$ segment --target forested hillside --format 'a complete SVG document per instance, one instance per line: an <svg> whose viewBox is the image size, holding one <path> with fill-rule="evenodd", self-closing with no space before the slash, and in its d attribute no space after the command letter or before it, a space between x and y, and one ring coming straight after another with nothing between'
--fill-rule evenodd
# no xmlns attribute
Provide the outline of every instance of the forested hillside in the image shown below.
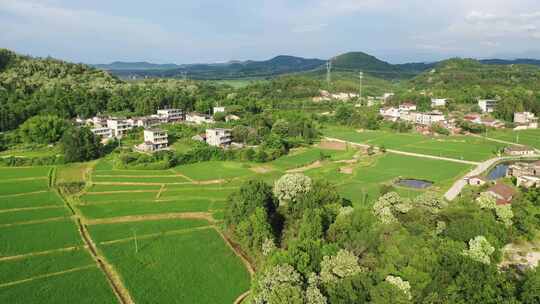
<svg viewBox="0 0 540 304"><path fill-rule="evenodd" d="M71 118L77 116L88 117L101 112L117 112L122 111L136 115L151 114L159 107L176 106L188 109L193 109L197 97L212 101L218 95L216 87L210 84L187 82L172 80L152 80L140 82L128 83L122 81L106 72L83 65L69 63L53 59L44 59L22 56L7 50L0 50L0 98L1 102L0 111L0 131L4 131L14 129L27 119L38 114L50 114L64 118Z"/></svg>
<svg viewBox="0 0 540 304"><path fill-rule="evenodd" d="M540 113L540 68L532 65L503 65L483 64L478 61L470 59L451 59L440 63L432 69L421 74L403 85L403 89L418 93L424 93L441 98L449 98L458 103L476 103L479 98L496 98L501 100L498 107L497 112L500 118L511 120L514 111L521 111L526 110Z"/></svg>

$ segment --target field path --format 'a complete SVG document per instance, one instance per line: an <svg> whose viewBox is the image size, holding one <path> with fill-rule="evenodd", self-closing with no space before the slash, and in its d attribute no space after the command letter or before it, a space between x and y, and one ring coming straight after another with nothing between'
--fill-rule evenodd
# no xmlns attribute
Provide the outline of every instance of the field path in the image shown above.
<svg viewBox="0 0 540 304"><path fill-rule="evenodd" d="M107 218L101 219L85 220L85 224L88 225L106 224L123 223L133 222L150 221L168 219L204 219L211 223L215 222L210 212L185 212L183 213L170 213L147 215L139 215L119 217Z"/></svg>
<svg viewBox="0 0 540 304"><path fill-rule="evenodd" d="M85 247L95 261L100 270L103 272L120 304L133 304L135 303L128 290L125 286L119 275L113 267L98 250L96 245L92 239L85 225L81 221L84 217L75 209L71 205L69 196L59 189L58 193L61 198L74 215L76 217L76 221L79 233L86 246Z"/></svg>
<svg viewBox="0 0 540 304"><path fill-rule="evenodd" d="M54 253L63 252L67 252L77 250L82 248L86 248L86 246L71 246L73 247L68 247L56 249L48 250L44 251L27 253L13 256L8 256L0 257L0 262L4 261L22 259L30 257L32 257L44 255L48 255Z"/></svg>
<svg viewBox="0 0 540 304"><path fill-rule="evenodd" d="M92 265L88 265L70 269L52 273L49 273L32 277L16 281L9 282L1 284L0 283L0 288L5 287L11 286L36 280L51 277L65 274L69 273L83 270L98 267L94 264L90 264Z"/></svg>
<svg viewBox="0 0 540 304"><path fill-rule="evenodd" d="M425 158L439 160L453 162L464 164L473 165L477 165L480 163L476 162L463 160L459 159L444 157L430 155L417 153L407 152L398 150L390 149L386 149L386 152L390 153L403 155L415 157ZM352 142L334 138L326 137L324 138L327 140L338 141L340 142L347 143L358 146L367 148L369 145Z"/></svg>

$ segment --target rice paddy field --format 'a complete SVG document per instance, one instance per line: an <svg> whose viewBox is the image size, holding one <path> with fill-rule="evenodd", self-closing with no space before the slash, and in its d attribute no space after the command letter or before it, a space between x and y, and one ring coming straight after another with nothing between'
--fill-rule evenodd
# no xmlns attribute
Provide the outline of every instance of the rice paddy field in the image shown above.
<svg viewBox="0 0 540 304"><path fill-rule="evenodd" d="M33 167L29 168L0 168L0 303L45 303L53 301L57 303L116 303L116 298L105 277L85 247L72 213L55 190L50 187L50 178L54 175L51 167Z"/></svg>
<svg viewBox="0 0 540 304"><path fill-rule="evenodd" d="M502 148L506 147L506 144L490 141L482 138L469 136L446 136L432 137L426 136L416 133L397 133L385 130L379 130L373 131L367 130L359 131L349 128L332 126L322 130L325 136L358 143L371 145L408 152L438 156L470 161L480 162L496 156L497 152Z"/></svg>

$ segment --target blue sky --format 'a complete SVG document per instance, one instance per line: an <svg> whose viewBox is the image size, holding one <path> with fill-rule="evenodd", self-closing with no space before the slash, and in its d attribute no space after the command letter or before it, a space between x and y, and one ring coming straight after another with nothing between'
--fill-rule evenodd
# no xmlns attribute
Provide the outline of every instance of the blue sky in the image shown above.
<svg viewBox="0 0 540 304"><path fill-rule="evenodd" d="M76 62L103 63L114 61L149 61L159 63L221 62L231 60L264 60L280 54L296 55L306 57L328 58L347 51L364 51L393 63L436 60L452 56L483 58L498 57L510 58L521 57L532 57L540 59L540 0L439 0L435 1L405 0L273 0L264 1L250 0L145 0L94 0L90 1L68 0L0 0L0 46L35 56L51 56Z"/></svg>

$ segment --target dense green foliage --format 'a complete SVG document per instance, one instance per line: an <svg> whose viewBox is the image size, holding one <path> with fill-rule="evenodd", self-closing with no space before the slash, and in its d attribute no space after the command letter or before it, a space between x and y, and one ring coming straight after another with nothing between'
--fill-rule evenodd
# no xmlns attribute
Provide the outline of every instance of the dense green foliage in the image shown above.
<svg viewBox="0 0 540 304"><path fill-rule="evenodd" d="M65 132L61 140L62 148L64 152L66 162L79 162L93 160L101 156L103 152L103 148L98 138L88 129L88 128L85 127L81 128L71 128Z"/></svg>
<svg viewBox="0 0 540 304"><path fill-rule="evenodd" d="M519 229L500 220L497 213L466 198L448 205L436 195L427 193L414 199L404 198L395 193L387 193L371 208L364 206L348 207L330 184L315 181L312 190L300 195L295 202L279 206L268 216L263 202L276 202L268 188L259 182L249 182L229 198L231 203L225 219L230 231L250 256L255 257L259 270L252 286L254 303L503 303L534 303L538 298L538 282L537 271L530 271L521 277L511 268L499 269L498 264L502 258L501 250L505 244L531 234L523 232L528 229L538 232L538 223L530 213L538 214L538 190L531 190L519 199L520 203L514 207L515 221L527 227ZM237 229L237 221L249 222L251 229ZM255 191L262 187L267 189L263 200ZM278 227L271 219L280 218ZM525 207L529 211L519 211Z"/></svg>

